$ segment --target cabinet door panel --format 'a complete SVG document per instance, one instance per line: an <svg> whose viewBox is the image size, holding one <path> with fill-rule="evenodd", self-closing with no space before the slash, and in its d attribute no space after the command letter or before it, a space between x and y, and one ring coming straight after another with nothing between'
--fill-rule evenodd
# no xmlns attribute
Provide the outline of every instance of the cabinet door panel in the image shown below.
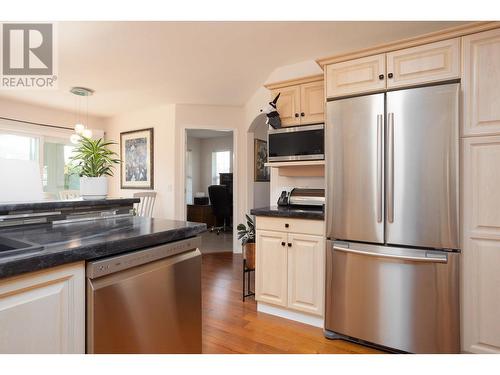
<svg viewBox="0 0 500 375"><path fill-rule="evenodd" d="M29 274L0 281L0 353L84 353L85 341L85 307L84 263L60 267L56 269Z"/></svg>
<svg viewBox="0 0 500 375"><path fill-rule="evenodd" d="M282 243L287 243L287 235L283 233L267 231L258 231L256 237L256 300L262 302L270 303L282 306L286 306L287 302L287 252L286 247Z"/></svg>
<svg viewBox="0 0 500 375"><path fill-rule="evenodd" d="M391 88L421 84L460 78L460 39L457 38L396 51L387 54L387 87ZM393 77L389 77L392 72Z"/></svg>
<svg viewBox="0 0 500 375"><path fill-rule="evenodd" d="M301 95L301 125L325 122L324 121L324 81L317 81L300 85Z"/></svg>
<svg viewBox="0 0 500 375"><path fill-rule="evenodd" d="M288 248L288 307L313 314L323 316L324 302L324 276L325 260L324 262L325 246L323 237L305 235L289 234L288 240L293 245Z"/></svg>
<svg viewBox="0 0 500 375"><path fill-rule="evenodd" d="M500 135L490 137L471 137L463 139L463 194L462 199L463 215L462 266L461 281L462 297L461 295L462 315L461 324L462 350L469 352L482 353L500 353L500 284L500 188Z"/></svg>
<svg viewBox="0 0 500 375"><path fill-rule="evenodd" d="M463 136L494 134L500 134L500 97L499 93L500 81L500 29L496 29L489 31L470 35L463 38L463 74L462 78L464 115L463 120Z"/></svg>
<svg viewBox="0 0 500 375"><path fill-rule="evenodd" d="M280 116L282 127L291 126L295 126L300 124L300 88L299 84L294 86L286 87L278 89L273 90L272 95L273 100L277 94L280 93L280 96L277 103L277 110Z"/></svg>
<svg viewBox="0 0 500 375"><path fill-rule="evenodd" d="M327 97L330 98L368 92L372 92L382 90L386 88L386 84L385 75L386 71L385 60L385 53L379 55L371 56L354 60L328 65L326 68L326 87ZM383 78L379 78L382 74Z"/></svg>

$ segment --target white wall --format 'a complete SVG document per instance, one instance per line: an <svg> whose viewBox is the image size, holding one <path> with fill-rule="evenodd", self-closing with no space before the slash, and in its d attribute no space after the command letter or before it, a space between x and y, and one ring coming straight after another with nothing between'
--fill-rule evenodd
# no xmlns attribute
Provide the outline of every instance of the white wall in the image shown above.
<svg viewBox="0 0 500 375"><path fill-rule="evenodd" d="M263 182L253 181L253 208L265 207L270 205L270 182ZM263 140L267 142L267 134L269 126L265 123L265 119L263 117L262 120L258 122L253 130L253 140L258 139ZM252 166L255 162L255 153L254 150L251 154ZM249 132L248 136L251 138L252 132ZM253 171L252 177L253 175L255 174Z"/></svg>
<svg viewBox="0 0 500 375"><path fill-rule="evenodd" d="M167 104L162 106L157 107L134 112L120 114L109 119L106 125L106 139L120 143L120 132L154 127L154 189L157 193L157 198L153 213L154 217L168 218L171 219L175 217L175 198L174 193L176 184L175 177L176 156L175 151L175 106ZM141 189L133 190L120 188L120 172L118 169L114 176L110 178L109 191L110 189L110 196L125 197L131 197L134 192L141 191ZM120 153L119 144L111 148L118 153Z"/></svg>
<svg viewBox="0 0 500 375"><path fill-rule="evenodd" d="M75 112L62 110L9 99L1 98L0 101L0 117L8 118L22 121L38 123L65 127L73 129L75 122ZM103 117L89 116L88 127L95 129L104 129L108 120Z"/></svg>

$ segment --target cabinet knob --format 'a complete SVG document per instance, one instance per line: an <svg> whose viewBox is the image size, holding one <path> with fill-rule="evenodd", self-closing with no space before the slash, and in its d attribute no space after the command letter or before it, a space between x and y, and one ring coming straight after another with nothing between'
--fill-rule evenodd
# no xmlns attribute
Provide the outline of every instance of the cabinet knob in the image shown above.
<svg viewBox="0 0 500 375"><path fill-rule="evenodd" d="M292 247L292 243L288 243L288 247Z"/></svg>
<svg viewBox="0 0 500 375"><path fill-rule="evenodd" d="M285 228L289 228L289 224L287 223L285 223Z"/></svg>
<svg viewBox="0 0 500 375"><path fill-rule="evenodd" d="M281 242L281 245L284 246L287 244L285 242Z"/></svg>
<svg viewBox="0 0 500 375"><path fill-rule="evenodd" d="M383 80L384 79L384 75L382 74L381 74L377 77L379 77L379 80Z"/></svg>
<svg viewBox="0 0 500 375"><path fill-rule="evenodd" d="M295 117L299 117L299 114L297 113L295 113Z"/></svg>
<svg viewBox="0 0 500 375"><path fill-rule="evenodd" d="M393 78L393 73L388 73L388 78Z"/></svg>
<svg viewBox="0 0 500 375"><path fill-rule="evenodd" d="M300 117L302 117L306 116L305 115L304 111L303 113L302 111L300 115L302 116Z"/></svg>

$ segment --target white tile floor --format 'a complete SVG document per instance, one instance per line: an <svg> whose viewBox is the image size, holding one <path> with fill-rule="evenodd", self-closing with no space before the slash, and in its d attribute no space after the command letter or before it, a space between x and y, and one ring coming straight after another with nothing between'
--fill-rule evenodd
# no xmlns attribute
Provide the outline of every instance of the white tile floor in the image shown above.
<svg viewBox="0 0 500 375"><path fill-rule="evenodd" d="M202 245L200 249L202 253L207 254L207 253L228 252L233 252L233 236L231 232L225 233L221 233L217 236L216 232L207 232L202 234Z"/></svg>

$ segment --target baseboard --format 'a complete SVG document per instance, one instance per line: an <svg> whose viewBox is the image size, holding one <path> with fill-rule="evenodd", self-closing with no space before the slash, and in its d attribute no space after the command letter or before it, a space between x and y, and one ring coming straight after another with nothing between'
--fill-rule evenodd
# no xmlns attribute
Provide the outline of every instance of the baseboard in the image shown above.
<svg viewBox="0 0 500 375"><path fill-rule="evenodd" d="M281 317L287 319L300 322L306 324L321 328L324 328L324 320L323 318L283 308L274 306L260 302L257 302L257 311Z"/></svg>

